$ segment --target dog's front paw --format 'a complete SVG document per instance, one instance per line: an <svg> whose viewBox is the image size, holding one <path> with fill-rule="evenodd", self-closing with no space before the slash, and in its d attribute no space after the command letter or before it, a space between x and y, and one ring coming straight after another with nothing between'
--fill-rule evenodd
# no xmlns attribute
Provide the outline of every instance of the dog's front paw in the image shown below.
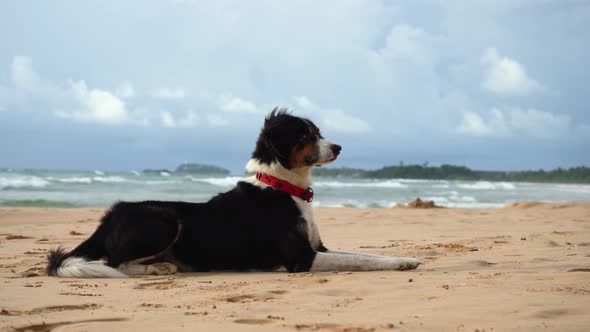
<svg viewBox="0 0 590 332"><path fill-rule="evenodd" d="M399 258L400 261L399 264L398 270L407 270L416 269L421 263L420 261L414 258L409 258L405 257L403 258Z"/></svg>
<svg viewBox="0 0 590 332"><path fill-rule="evenodd" d="M168 275L173 274L177 272L177 266L173 264L165 262L162 262L153 264L147 266L147 274L158 275Z"/></svg>

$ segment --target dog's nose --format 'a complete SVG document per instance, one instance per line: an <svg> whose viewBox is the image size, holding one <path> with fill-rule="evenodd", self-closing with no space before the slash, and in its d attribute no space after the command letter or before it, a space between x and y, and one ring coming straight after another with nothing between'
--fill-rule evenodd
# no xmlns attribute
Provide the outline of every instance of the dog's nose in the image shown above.
<svg viewBox="0 0 590 332"><path fill-rule="evenodd" d="M332 146L331 144L331 149L333 153L335 156L339 155L342 149L342 147L340 145L334 144Z"/></svg>

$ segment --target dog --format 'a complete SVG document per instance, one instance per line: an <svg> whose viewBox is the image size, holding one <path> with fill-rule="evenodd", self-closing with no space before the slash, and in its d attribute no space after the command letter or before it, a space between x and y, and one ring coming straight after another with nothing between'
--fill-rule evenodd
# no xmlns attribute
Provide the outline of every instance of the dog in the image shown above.
<svg viewBox="0 0 590 332"><path fill-rule="evenodd" d="M311 205L313 194L311 187L311 168L333 162L341 152L342 147L324 139L318 127L308 119L292 115L286 108L275 108L266 118L250 160L245 167L252 175L243 179L230 191L216 195L205 203L160 201L116 202L103 216L100 224L91 236L69 253L60 247L49 253L47 271L50 276L87 278L94 277L126 277L130 275L169 274L177 272L224 271L274 271L284 269L290 272L331 271L405 270L418 268L420 262L416 259L332 251L322 243Z"/></svg>

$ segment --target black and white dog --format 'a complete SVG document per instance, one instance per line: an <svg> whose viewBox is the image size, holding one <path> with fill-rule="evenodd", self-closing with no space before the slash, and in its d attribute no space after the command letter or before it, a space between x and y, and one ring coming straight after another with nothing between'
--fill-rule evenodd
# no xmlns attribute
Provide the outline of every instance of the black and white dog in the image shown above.
<svg viewBox="0 0 590 332"><path fill-rule="evenodd" d="M312 212L311 168L335 161L342 148L323 138L317 126L307 119L291 115L284 109L275 109L266 118L251 159L245 167L255 175L241 181L230 191L222 193L203 203L151 201L137 202L118 202L111 207L92 236L69 253L60 248L49 253L47 270L49 275L64 277L124 277L128 275L155 274L168 274L178 271L249 270L273 270L284 268L291 272L312 271L353 271L414 269L421 263L413 258L398 258L356 253L337 252L329 250L322 243Z"/></svg>

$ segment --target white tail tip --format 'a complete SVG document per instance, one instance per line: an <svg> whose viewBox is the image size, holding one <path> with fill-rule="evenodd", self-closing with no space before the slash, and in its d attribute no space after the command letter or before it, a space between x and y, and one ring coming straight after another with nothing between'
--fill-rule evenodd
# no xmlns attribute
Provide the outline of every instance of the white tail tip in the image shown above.
<svg viewBox="0 0 590 332"><path fill-rule="evenodd" d="M61 277L82 278L124 278L128 276L114 268L105 265L102 261L87 261L86 259L79 257L70 257L63 261L61 265L57 270L57 276Z"/></svg>

